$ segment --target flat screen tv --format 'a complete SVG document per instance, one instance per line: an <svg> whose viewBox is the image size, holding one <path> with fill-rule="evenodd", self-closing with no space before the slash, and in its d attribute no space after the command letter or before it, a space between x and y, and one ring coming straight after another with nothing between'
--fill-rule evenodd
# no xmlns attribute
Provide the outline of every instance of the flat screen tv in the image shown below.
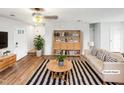
<svg viewBox="0 0 124 93"><path fill-rule="evenodd" d="M8 46L8 32L0 32L0 49L5 48L9 47Z"/></svg>

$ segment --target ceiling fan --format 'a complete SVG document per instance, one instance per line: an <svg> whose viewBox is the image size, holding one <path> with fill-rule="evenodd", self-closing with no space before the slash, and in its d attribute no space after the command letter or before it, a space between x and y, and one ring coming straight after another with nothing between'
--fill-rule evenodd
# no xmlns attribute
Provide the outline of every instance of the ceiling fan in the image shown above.
<svg viewBox="0 0 124 93"><path fill-rule="evenodd" d="M58 16L56 15L45 15L42 13L46 10L43 8L31 8L32 12L32 16L36 16L34 15L40 16L44 19L46 19L57 20L58 18Z"/></svg>

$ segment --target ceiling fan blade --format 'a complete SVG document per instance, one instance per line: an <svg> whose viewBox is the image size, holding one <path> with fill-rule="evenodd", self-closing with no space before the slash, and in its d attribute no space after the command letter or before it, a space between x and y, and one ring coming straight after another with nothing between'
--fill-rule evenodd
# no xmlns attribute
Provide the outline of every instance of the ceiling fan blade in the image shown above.
<svg viewBox="0 0 124 93"><path fill-rule="evenodd" d="M58 16L54 15L56 16L44 16L45 19L54 19L54 20L58 19Z"/></svg>

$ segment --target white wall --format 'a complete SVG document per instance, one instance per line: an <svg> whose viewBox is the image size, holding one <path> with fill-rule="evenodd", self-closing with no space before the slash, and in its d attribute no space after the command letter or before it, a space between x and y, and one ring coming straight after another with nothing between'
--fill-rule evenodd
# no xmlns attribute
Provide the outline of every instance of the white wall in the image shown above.
<svg viewBox="0 0 124 93"><path fill-rule="evenodd" d="M8 48L2 49L0 51L3 52L6 50L11 50L9 51L14 52L15 45L14 44L14 30L15 32L17 28L24 28L26 31L27 44L27 48L26 52L27 51L33 48L34 47L33 42L34 36L40 34L45 40L45 55L51 55L52 53L52 46L53 40L52 42L53 35L53 31L58 29L59 30L81 30L83 33L83 39L82 46L83 44L83 49L87 49L89 48L88 44L90 35L89 32L89 25L88 23L80 22L47 22L44 26L44 24L38 27L34 27L31 25L26 24L22 22L16 21L11 19L0 17L0 31L4 31L8 32Z"/></svg>
<svg viewBox="0 0 124 93"><path fill-rule="evenodd" d="M108 50L110 50L110 24L108 23L101 23L100 26L100 34L101 34L100 39L101 43L100 41L100 48Z"/></svg>
<svg viewBox="0 0 124 93"><path fill-rule="evenodd" d="M112 31L115 30L122 32L121 33L121 50L119 51L124 52L124 22L104 22L102 23L101 24L101 32L100 30L101 34L101 43L100 41L101 45L101 48L103 48L107 50L111 50L111 46L110 46L112 42L110 41L112 41L111 36L112 34L113 36Z"/></svg>
<svg viewBox="0 0 124 93"><path fill-rule="evenodd" d="M31 32L33 31L33 26L19 21L13 20L8 18L0 17L0 31L3 31L8 32L8 48L0 49L0 52L5 52L3 51L10 50L12 52L14 52L15 47L14 40L14 30L15 32L17 28L21 28L25 29L26 33L27 43L26 47L29 47L26 49L26 53L32 46L31 42L32 40L32 36ZM22 50L23 52L23 49Z"/></svg>
<svg viewBox="0 0 124 93"><path fill-rule="evenodd" d="M28 50L32 49L34 47L33 44L34 32L35 34L34 27L32 26L28 26L27 29L27 33L28 45Z"/></svg>
<svg viewBox="0 0 124 93"><path fill-rule="evenodd" d="M83 39L82 46L83 44L83 49L89 49L88 43L89 41L89 36L90 38L89 34L90 36L89 31L89 24L88 23L80 22L48 22L50 23L46 23L45 28L45 37L44 35L45 43L45 55L51 55L52 53L52 47L53 39L52 41L53 37L53 31L56 30L81 30L79 31L83 32ZM83 54L83 51L82 52Z"/></svg>
<svg viewBox="0 0 124 93"><path fill-rule="evenodd" d="M124 22L100 22L102 23L97 23L97 25L95 25L95 34L94 32L95 36L94 34L95 41L93 42L95 42L95 46L98 48L100 48L105 49L110 51L111 49L110 50L111 38L112 32L113 30L117 30L121 32L121 52L124 52Z"/></svg>
<svg viewBox="0 0 124 93"><path fill-rule="evenodd" d="M37 35L41 35L43 38L45 34L45 26L46 25L42 24L38 26L34 26L34 36Z"/></svg>

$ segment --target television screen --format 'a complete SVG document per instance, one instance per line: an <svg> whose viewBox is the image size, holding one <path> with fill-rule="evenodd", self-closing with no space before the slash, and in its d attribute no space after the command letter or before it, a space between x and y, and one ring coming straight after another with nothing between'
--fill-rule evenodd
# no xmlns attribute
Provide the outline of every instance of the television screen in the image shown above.
<svg viewBox="0 0 124 93"><path fill-rule="evenodd" d="M5 48L9 47L8 46L8 32L0 32L0 49Z"/></svg>

